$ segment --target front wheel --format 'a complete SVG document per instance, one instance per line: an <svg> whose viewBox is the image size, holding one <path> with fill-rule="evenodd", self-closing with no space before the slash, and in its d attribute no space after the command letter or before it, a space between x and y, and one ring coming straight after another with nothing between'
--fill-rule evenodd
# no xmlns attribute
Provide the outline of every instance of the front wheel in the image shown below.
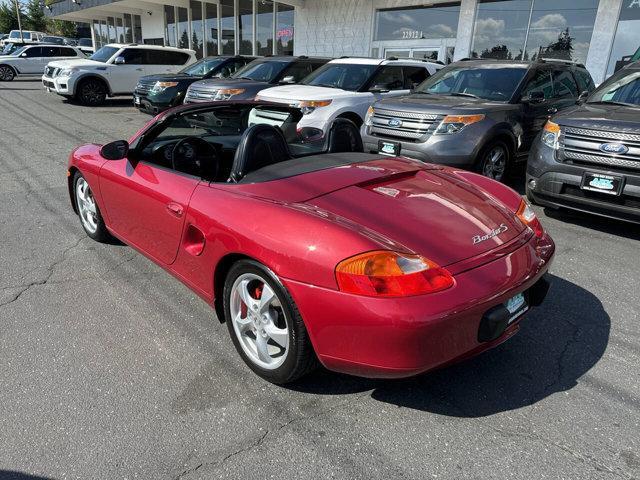
<svg viewBox="0 0 640 480"><path fill-rule="evenodd" d="M106 242L112 238L107 229L98 206L88 183L80 172L76 172L73 181L75 200L78 214L80 218L82 227L88 236L99 242Z"/></svg>
<svg viewBox="0 0 640 480"><path fill-rule="evenodd" d="M506 144L498 139L489 143L481 152L479 156L477 167L478 172L487 177L502 182L506 179L510 165L510 151Z"/></svg>
<svg viewBox="0 0 640 480"><path fill-rule="evenodd" d="M15 72L12 67L5 65L0 65L0 81L12 81L15 77Z"/></svg>
<svg viewBox="0 0 640 480"><path fill-rule="evenodd" d="M248 260L241 260L233 266L227 276L224 287L224 309L226 322L233 342L238 352L246 364L259 376L273 383L282 384L293 382L308 373L318 364L311 345L305 325L293 300L285 288L273 273L261 264Z"/></svg>
<svg viewBox="0 0 640 480"><path fill-rule="evenodd" d="M83 104L89 106L97 106L105 103L107 95L107 90L105 84L101 80L90 78L92 79L85 80L78 86L78 90L76 96L77 100Z"/></svg>

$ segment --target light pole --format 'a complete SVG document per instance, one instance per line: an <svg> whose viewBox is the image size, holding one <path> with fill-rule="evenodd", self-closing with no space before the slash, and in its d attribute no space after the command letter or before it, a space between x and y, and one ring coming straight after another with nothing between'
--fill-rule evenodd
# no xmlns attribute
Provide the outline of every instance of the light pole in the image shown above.
<svg viewBox="0 0 640 480"><path fill-rule="evenodd" d="M18 1L19 0L14 0L15 4L17 18L19 30L20 32L20 39L22 43L24 41L21 23L20 12Z"/></svg>

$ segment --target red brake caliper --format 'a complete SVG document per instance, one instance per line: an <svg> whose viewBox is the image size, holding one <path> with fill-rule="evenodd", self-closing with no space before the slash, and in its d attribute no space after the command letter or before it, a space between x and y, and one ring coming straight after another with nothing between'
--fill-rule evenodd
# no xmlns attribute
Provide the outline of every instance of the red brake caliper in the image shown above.
<svg viewBox="0 0 640 480"><path fill-rule="evenodd" d="M263 288L263 286L259 286L261 287L256 287L254 291L254 298L258 300L260 299L262 294ZM241 302L241 315L242 319L247 317L248 307L244 302Z"/></svg>

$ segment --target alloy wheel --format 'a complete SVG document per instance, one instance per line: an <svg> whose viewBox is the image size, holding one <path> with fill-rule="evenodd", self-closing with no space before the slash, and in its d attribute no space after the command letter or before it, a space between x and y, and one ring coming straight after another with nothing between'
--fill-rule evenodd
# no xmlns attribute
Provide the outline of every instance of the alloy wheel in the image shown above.
<svg viewBox="0 0 640 480"><path fill-rule="evenodd" d="M76 186L76 202L82 223L87 231L92 234L96 232L98 228L98 218L95 200L88 184L84 178L79 177Z"/></svg>
<svg viewBox="0 0 640 480"><path fill-rule="evenodd" d="M11 67L5 66L1 66L0 69L0 81L10 81L14 79L15 74Z"/></svg>
<svg viewBox="0 0 640 480"><path fill-rule="evenodd" d="M507 151L501 146L494 146L485 156L482 168L482 174L487 177L500 181L503 179L505 173L507 161Z"/></svg>
<svg viewBox="0 0 640 480"><path fill-rule="evenodd" d="M246 273L239 276L235 281L231 289L230 312L233 325L233 329L243 351L254 364L264 369L273 370L281 366L286 359L289 351L289 322L279 299L272 288L258 275L251 273Z"/></svg>
<svg viewBox="0 0 640 480"><path fill-rule="evenodd" d="M81 93L82 99L85 103L92 105L96 105L102 103L105 95L102 85L94 81L90 81L83 84L81 89Z"/></svg>

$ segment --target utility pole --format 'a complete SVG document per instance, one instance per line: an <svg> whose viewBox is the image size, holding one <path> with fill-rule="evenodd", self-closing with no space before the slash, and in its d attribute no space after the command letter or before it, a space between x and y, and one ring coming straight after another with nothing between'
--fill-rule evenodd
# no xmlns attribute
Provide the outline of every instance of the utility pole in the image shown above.
<svg viewBox="0 0 640 480"><path fill-rule="evenodd" d="M17 18L19 30L20 32L20 39L22 43L24 40L21 23L20 12L18 0L14 0L15 4Z"/></svg>

